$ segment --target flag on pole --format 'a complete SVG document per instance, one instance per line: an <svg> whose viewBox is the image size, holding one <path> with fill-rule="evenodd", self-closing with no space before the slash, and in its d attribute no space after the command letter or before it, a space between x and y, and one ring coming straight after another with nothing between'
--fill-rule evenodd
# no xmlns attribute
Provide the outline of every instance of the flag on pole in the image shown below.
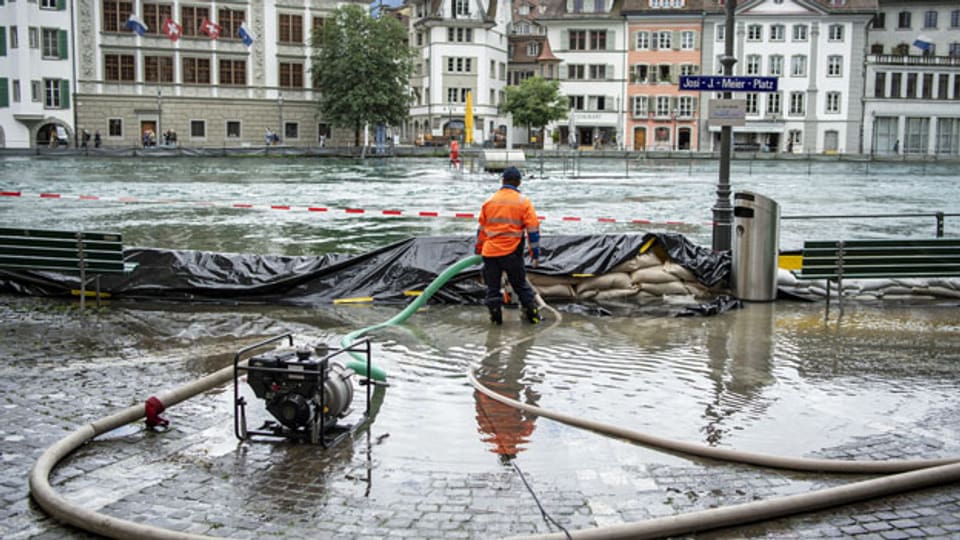
<svg viewBox="0 0 960 540"><path fill-rule="evenodd" d="M222 31L222 27L216 23L209 20L205 17L202 21L200 27L201 32L202 32L208 36L213 40L218 39Z"/></svg>
<svg viewBox="0 0 960 540"><path fill-rule="evenodd" d="M931 40L927 36L921 35L914 40L913 44L914 46L924 51L928 51L933 48L933 44Z"/></svg>
<svg viewBox="0 0 960 540"><path fill-rule="evenodd" d="M182 29L181 25L172 20L171 18L167 17L163 24L163 30L166 34L170 40L176 42L182 35Z"/></svg>
<svg viewBox="0 0 960 540"><path fill-rule="evenodd" d="M128 19L126 23L126 27L140 36L143 36L146 31L147 33L148 27L140 18L133 14L131 14Z"/></svg>
<svg viewBox="0 0 960 540"><path fill-rule="evenodd" d="M245 46L249 47L253 44L255 40L255 36L246 26L245 21L241 23L241 24L238 30L238 35L242 41Z"/></svg>

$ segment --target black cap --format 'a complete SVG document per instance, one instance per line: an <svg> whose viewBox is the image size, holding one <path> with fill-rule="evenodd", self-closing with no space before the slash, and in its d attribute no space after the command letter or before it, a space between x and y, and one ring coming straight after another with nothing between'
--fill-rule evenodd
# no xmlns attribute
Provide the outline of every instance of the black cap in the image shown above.
<svg viewBox="0 0 960 540"><path fill-rule="evenodd" d="M504 180L519 181L521 180L521 172L516 167L510 166L505 168L502 174L502 177Z"/></svg>

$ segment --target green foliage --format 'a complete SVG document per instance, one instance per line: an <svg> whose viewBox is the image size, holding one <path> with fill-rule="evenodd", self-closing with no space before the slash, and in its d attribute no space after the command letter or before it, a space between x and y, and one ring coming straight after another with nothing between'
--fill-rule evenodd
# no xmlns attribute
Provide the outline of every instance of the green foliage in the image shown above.
<svg viewBox="0 0 960 540"><path fill-rule="evenodd" d="M511 114L515 125L524 125L538 128L542 128L551 122L567 118L569 106L567 99L559 93L559 81L553 80L547 80L539 76L526 79L518 86L511 86L506 88L505 100L501 107L504 112Z"/></svg>
<svg viewBox="0 0 960 540"><path fill-rule="evenodd" d="M413 69L413 51L408 45L407 31L399 21L391 17L372 18L362 6L346 5L337 9L326 21L323 27L315 31L312 40L314 50L312 75L315 87L319 89L318 105L321 117L332 125L354 129L356 134L366 124L400 125L407 118L409 101L408 81Z"/></svg>

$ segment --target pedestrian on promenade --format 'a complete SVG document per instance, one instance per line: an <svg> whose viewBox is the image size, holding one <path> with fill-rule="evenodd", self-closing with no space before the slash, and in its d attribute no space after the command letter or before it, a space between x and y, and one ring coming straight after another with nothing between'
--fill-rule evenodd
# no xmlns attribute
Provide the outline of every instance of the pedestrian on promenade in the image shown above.
<svg viewBox="0 0 960 540"><path fill-rule="evenodd" d="M527 281L524 263L524 237L528 238L533 268L539 265L540 247L539 221L532 201L520 192L521 174L517 167L509 166L502 172L502 183L500 189L483 203L479 218L479 225L475 252L483 256L483 275L487 289L485 303L490 313L491 323L502 324L502 312L503 296L501 292L501 277L504 272L512 288L518 295L527 321L536 324L540 322L540 315L535 302L535 292Z"/></svg>

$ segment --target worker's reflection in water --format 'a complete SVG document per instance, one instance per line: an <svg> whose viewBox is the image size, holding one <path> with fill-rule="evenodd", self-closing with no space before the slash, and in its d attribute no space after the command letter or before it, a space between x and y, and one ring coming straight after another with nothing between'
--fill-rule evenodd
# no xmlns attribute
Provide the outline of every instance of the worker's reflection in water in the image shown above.
<svg viewBox="0 0 960 540"><path fill-rule="evenodd" d="M519 325L517 334L511 335L507 327L494 327L488 332L486 346L488 352L516 339L531 338L484 358L476 372L476 379L490 390L515 400L532 405L537 405L540 395L530 387L524 384L523 377L526 365L525 358L534 340L526 331L520 332ZM483 441L489 444L490 451L500 455L500 460L505 463L525 449L524 445L529 441L534 430L535 415L501 403L475 390L478 428Z"/></svg>

